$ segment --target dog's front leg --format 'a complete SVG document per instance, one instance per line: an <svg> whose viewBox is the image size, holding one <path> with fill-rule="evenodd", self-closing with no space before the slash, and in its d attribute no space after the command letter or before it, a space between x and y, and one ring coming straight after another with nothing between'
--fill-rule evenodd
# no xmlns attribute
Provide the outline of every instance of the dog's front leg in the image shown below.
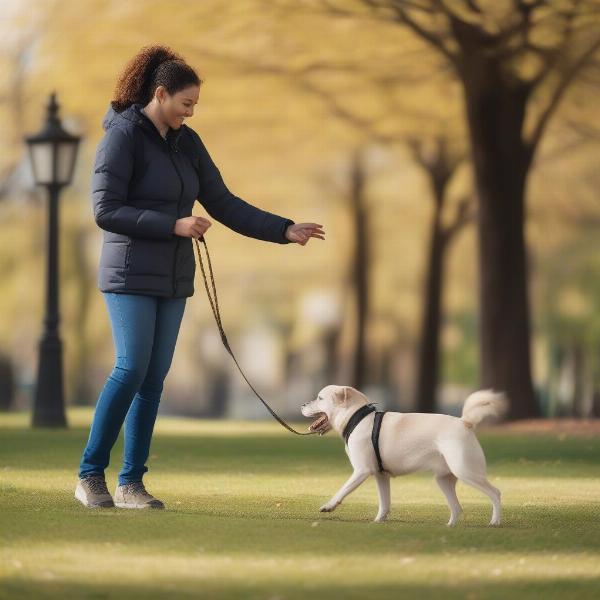
<svg viewBox="0 0 600 600"><path fill-rule="evenodd" d="M330 512L334 510L338 504L340 504L344 498L368 478L370 474L368 471L354 471L353 473L340 489L331 499L331 500L320 508L320 512Z"/></svg>

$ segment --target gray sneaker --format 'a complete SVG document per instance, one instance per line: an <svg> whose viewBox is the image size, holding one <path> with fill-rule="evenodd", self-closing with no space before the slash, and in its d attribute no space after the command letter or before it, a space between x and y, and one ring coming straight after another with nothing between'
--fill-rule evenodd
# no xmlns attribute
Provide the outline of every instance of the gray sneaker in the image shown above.
<svg viewBox="0 0 600 600"><path fill-rule="evenodd" d="M75 498L81 502L84 506L92 508L105 508L114 507L114 502L107 488L104 475L91 475L83 478L80 478L75 491Z"/></svg>
<svg viewBox="0 0 600 600"><path fill-rule="evenodd" d="M150 508L163 509L165 504L147 492L142 481L138 481L122 485L118 485L114 494L115 506L122 508L134 508L141 509Z"/></svg>

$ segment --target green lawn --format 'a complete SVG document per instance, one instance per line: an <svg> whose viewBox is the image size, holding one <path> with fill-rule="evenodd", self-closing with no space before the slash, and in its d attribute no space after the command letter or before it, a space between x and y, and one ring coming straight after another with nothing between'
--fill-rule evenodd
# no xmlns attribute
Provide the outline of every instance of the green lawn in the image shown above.
<svg viewBox="0 0 600 600"><path fill-rule="evenodd" d="M168 505L165 511L89 510L73 499L79 458L88 434L91 410L69 410L69 430L31 430L26 414L0 415L0 598L112 598L183 597L281 600L296 598L445 598L545 598L600 598L600 438L565 435L510 433L488 429L479 436L488 459L489 480L503 491L504 520L499 528L487 527L492 508L485 496L459 482L457 490L465 511L455 529L447 528L448 511L442 494L429 474L392 478L392 511L386 524L371 523L378 509L375 479L368 479L331 514L317 511L351 474L341 438L335 435L296 437L274 422L257 423L198 421L158 417L146 481L148 489ZM113 492L123 445L119 439L106 477Z"/></svg>

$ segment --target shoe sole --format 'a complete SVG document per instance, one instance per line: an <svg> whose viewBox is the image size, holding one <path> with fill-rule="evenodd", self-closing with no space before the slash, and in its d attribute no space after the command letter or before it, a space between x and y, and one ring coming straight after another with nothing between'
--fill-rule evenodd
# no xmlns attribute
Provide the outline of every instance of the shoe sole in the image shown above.
<svg viewBox="0 0 600 600"><path fill-rule="evenodd" d="M86 499L83 491L78 487L75 492L74 497L86 507L89 508L111 508L115 507L114 501L103 501L99 503L95 504L90 504Z"/></svg>
<svg viewBox="0 0 600 600"><path fill-rule="evenodd" d="M150 504L141 504L123 503L117 502L114 506L119 508L134 509L164 509L164 506L154 506Z"/></svg>

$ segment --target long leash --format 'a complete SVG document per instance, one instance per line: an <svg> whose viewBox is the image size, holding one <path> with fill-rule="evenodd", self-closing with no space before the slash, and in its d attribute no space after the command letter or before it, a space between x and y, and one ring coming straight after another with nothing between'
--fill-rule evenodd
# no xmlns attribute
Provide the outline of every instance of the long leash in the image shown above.
<svg viewBox="0 0 600 600"><path fill-rule="evenodd" d="M248 380L239 365L232 351L222 326L218 304L217 295L212 268L207 245L203 235L199 240L204 244L207 257L213 291L214 291L214 301L208 286L207 278L200 250L200 246L197 238L193 238L195 242L199 261L201 268L208 297L224 346L233 359L240 372L254 393L278 422L291 432L300 435L310 435L318 433L317 431L299 432L291 427L274 412L265 400L261 397Z"/></svg>

